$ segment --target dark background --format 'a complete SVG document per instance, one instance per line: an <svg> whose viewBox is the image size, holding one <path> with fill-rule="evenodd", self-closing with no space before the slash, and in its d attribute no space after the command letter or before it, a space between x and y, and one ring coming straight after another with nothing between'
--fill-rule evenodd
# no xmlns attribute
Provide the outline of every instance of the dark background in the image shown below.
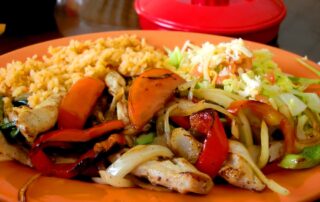
<svg viewBox="0 0 320 202"><path fill-rule="evenodd" d="M105 31L131 29L139 29L138 18L133 8L133 0L49 0L0 0L0 23L7 24L6 30L4 34L0 36L0 54L28 45L43 41L60 37L99 31ZM284 0L287 7L287 16L281 25L278 37L268 44L285 49L303 56L307 55L311 59L317 62L320 61L320 0ZM82 4L76 3L81 1Z"/></svg>

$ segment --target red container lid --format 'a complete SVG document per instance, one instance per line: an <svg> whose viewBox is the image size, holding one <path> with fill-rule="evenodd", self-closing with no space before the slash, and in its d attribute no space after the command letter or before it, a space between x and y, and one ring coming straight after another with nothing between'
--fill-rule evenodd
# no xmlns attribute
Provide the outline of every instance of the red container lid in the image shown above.
<svg viewBox="0 0 320 202"><path fill-rule="evenodd" d="M196 32L217 34L221 35L238 36L245 34L250 34L267 30L266 34L272 29L276 30L275 35L277 34L279 26L286 14L286 9L282 0L135 0L135 7L140 19L140 24L143 29L152 29L156 27L160 29L165 29ZM147 21L150 23L143 23Z"/></svg>

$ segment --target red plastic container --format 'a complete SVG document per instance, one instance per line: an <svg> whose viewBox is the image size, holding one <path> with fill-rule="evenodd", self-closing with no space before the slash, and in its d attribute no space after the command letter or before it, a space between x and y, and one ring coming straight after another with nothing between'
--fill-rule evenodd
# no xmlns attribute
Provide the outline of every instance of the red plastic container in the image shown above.
<svg viewBox="0 0 320 202"><path fill-rule="evenodd" d="M174 30L205 33L221 35L239 37L249 40L265 43L269 42L278 36L279 26L286 14L286 8L282 0L135 0L135 9L139 17L140 25L142 29L157 29Z"/></svg>

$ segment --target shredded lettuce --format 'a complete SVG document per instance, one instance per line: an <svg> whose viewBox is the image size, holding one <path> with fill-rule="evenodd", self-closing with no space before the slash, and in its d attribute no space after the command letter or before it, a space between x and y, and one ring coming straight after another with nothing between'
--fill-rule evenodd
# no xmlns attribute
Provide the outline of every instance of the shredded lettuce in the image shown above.
<svg viewBox="0 0 320 202"><path fill-rule="evenodd" d="M304 102L308 107L310 109L315 112L320 113L320 97L315 93L296 93L298 97L299 96Z"/></svg>
<svg viewBox="0 0 320 202"><path fill-rule="evenodd" d="M281 92L281 88L280 90L279 86L276 85L262 84L262 89L261 94L270 98L274 97L280 94Z"/></svg>
<svg viewBox="0 0 320 202"><path fill-rule="evenodd" d="M269 50L265 49L261 49L259 50L255 50L253 53L254 57L253 58L253 64L252 64L254 72L258 74L259 75L263 75L271 70L272 71L277 70L279 69L277 64L272 60L273 55L272 54Z"/></svg>
<svg viewBox="0 0 320 202"><path fill-rule="evenodd" d="M254 51L254 55L252 71L257 75L261 76L262 83L266 85L274 85L278 86L281 90L281 91L288 92L292 91L292 90L297 88L297 87L290 79L287 74L284 73L272 59L273 55L272 54L269 50L265 49L260 49L262 50L258 50ZM269 74L273 74L275 78L275 83L271 83L264 75L268 75Z"/></svg>
<svg viewBox="0 0 320 202"><path fill-rule="evenodd" d="M283 90L281 91L289 92L297 88L297 86L293 84L289 78L288 79L287 75L283 74L278 74L276 77L276 85L277 85Z"/></svg>
<svg viewBox="0 0 320 202"><path fill-rule="evenodd" d="M170 51L168 48L167 50L169 57L169 64L177 68L177 70L180 66L182 59L182 55L181 50L177 47L175 47L173 51Z"/></svg>
<svg viewBox="0 0 320 202"><path fill-rule="evenodd" d="M261 82L260 77L256 75L253 72L249 71L244 73L239 73L239 77L234 77L236 76L224 80L223 83L224 90L238 94L244 97L254 98L256 95L260 93L261 89Z"/></svg>
<svg viewBox="0 0 320 202"><path fill-rule="evenodd" d="M239 83L239 79L238 81L237 77L233 76L228 79L226 79L222 82L223 84L223 88L225 91L233 93L233 92L235 93L239 90L241 85Z"/></svg>
<svg viewBox="0 0 320 202"><path fill-rule="evenodd" d="M295 83L301 87L298 88L302 91L305 90L308 86L313 84L317 84L319 85L320 83L320 79L316 79L304 78L300 77L288 76L289 79L294 83Z"/></svg>
<svg viewBox="0 0 320 202"><path fill-rule="evenodd" d="M305 103L303 102L297 97L291 93L284 93L279 95L280 99L287 105L292 116L296 116L302 113L307 107Z"/></svg>

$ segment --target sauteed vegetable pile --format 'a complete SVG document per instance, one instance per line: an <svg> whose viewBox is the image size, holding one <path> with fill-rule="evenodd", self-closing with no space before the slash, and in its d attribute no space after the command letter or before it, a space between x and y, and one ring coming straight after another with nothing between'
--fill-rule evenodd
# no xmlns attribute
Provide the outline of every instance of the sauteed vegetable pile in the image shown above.
<svg viewBox="0 0 320 202"><path fill-rule="evenodd" d="M241 39L215 45L207 42L199 46L187 41L184 46L171 49L157 50L148 44L147 51L140 49L146 46L145 40L130 36L123 36L114 40L120 42L129 38L130 43L123 42L120 46L107 39L107 45L101 46L103 38L97 41L104 56L99 58L97 63L87 62L82 68L90 68L80 72L68 87L42 91L46 95L41 99L35 99L36 92L30 87L17 88L9 85L6 79L11 75L10 64L2 70L0 77L2 96L0 100L0 141L1 147L0 154L9 157L34 168L43 175L65 178L84 179L94 182L119 187L141 187L147 189L162 191L170 190L185 193L208 194L215 183L228 183L234 186L259 192L268 189L283 195L289 194L288 190L276 182L267 178L266 174L279 170L306 169L320 165L320 98L317 92L308 91L309 85L320 85L319 79L300 78L284 73L272 59L272 53L267 50L249 50ZM93 47L90 42L82 42L86 45L79 49L66 49L73 51L65 60L65 65L78 63L71 58L82 58L89 57ZM69 77L68 71L73 71L71 65L62 75L50 77L50 82ZM39 66L23 76L37 74L43 70ZM67 48L60 48L52 54L51 58L60 58L59 53ZM100 71L88 73L97 66L91 64L99 64ZM318 68L307 66L318 73ZM124 54L129 52L136 60ZM304 59L298 60L305 65ZM49 62L51 67L55 63Z"/></svg>

